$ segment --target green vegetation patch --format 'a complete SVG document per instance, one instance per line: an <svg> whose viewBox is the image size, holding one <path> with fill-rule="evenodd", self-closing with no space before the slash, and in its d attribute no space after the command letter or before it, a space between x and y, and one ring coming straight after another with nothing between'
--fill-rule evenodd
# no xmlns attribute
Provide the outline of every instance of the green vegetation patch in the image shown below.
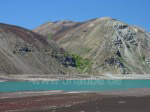
<svg viewBox="0 0 150 112"><path fill-rule="evenodd" d="M84 71L86 71L91 65L91 61L87 58L84 59L84 58L77 54L72 54L72 57L75 59L75 63L77 67L78 68Z"/></svg>
<svg viewBox="0 0 150 112"><path fill-rule="evenodd" d="M88 69L91 65L92 64L90 60L91 59L81 57L80 55L76 54L65 54L65 57L72 57L72 58L75 62L76 67L81 70L84 71L88 70Z"/></svg>

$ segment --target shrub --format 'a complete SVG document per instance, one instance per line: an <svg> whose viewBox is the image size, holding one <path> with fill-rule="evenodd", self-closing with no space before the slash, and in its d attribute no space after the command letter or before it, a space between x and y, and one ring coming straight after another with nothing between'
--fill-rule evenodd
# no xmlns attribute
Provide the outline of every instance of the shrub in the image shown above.
<svg viewBox="0 0 150 112"><path fill-rule="evenodd" d="M76 67L82 70L85 70L90 67L91 63L89 59L85 58L85 59L79 55L77 54L72 54L72 58L76 59L75 60Z"/></svg>

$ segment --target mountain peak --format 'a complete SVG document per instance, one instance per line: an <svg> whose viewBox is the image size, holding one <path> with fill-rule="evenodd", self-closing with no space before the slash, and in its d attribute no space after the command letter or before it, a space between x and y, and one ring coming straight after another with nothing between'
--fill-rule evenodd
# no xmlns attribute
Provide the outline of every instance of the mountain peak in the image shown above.
<svg viewBox="0 0 150 112"><path fill-rule="evenodd" d="M55 22L53 23L73 23L73 21L69 20L59 20Z"/></svg>
<svg viewBox="0 0 150 112"><path fill-rule="evenodd" d="M121 21L114 19L110 17L104 17L102 18L98 18L91 20L83 22L78 23L70 26L62 24L58 24L56 28L61 28L61 30L58 30L53 34L51 39L55 40L56 41L69 52L74 54L78 54L84 58L88 58L92 63L92 64L89 69L87 68L91 73L97 73L99 74L104 73L125 74L132 73L141 74L150 73L150 67L149 65L150 61L145 61L150 59L150 54L148 54L148 53L150 49L150 37L149 33L145 31L135 27L129 25ZM50 32L52 29L43 27L42 30L43 32L46 31ZM46 32L44 33L41 32L39 33L46 36Z"/></svg>

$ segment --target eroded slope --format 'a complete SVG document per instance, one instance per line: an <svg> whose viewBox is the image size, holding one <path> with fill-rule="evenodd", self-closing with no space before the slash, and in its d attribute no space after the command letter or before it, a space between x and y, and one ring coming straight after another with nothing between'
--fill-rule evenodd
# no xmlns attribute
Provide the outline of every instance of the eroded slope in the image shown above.
<svg viewBox="0 0 150 112"><path fill-rule="evenodd" d="M150 72L150 36L147 32L142 29L135 27L129 25L123 22L110 18L100 18L88 21L87 21L77 26L72 28L67 32L66 31L58 32L60 37L53 35L53 39L57 38L57 42L65 49L71 53L69 54L78 55L84 59L88 59L91 64L84 67L82 70L92 74L102 74L106 73L119 74L130 74L128 73L135 74L149 74ZM51 31L51 29L46 28L47 31ZM44 28L41 30L45 30Z"/></svg>
<svg viewBox="0 0 150 112"><path fill-rule="evenodd" d="M51 41L52 40L47 41L43 38L46 38L42 36L26 29L16 26L9 25L5 24L0 24L0 74L68 74L73 73L77 70L70 65L74 63L72 62L67 62L64 49L60 47L55 43L57 42ZM63 65L67 63L70 63L66 66L67 65Z"/></svg>

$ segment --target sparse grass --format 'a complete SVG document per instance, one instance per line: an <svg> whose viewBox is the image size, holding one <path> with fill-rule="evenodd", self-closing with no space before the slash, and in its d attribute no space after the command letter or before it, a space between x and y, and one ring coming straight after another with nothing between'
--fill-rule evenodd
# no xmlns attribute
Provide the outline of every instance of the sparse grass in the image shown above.
<svg viewBox="0 0 150 112"><path fill-rule="evenodd" d="M52 34L50 33L47 35L48 39L52 39Z"/></svg>
<svg viewBox="0 0 150 112"><path fill-rule="evenodd" d="M93 49L89 48L84 48L84 52L87 53L88 53Z"/></svg>
<svg viewBox="0 0 150 112"><path fill-rule="evenodd" d="M142 58L144 62L145 60L145 55L142 55Z"/></svg>
<svg viewBox="0 0 150 112"><path fill-rule="evenodd" d="M77 54L65 54L65 57L70 56L75 60L76 67L81 70L84 71L85 71L91 66L91 62L88 58L84 58Z"/></svg>
<svg viewBox="0 0 150 112"><path fill-rule="evenodd" d="M75 65L78 70L83 71L87 71L91 65L92 64L90 60L88 58L84 58L82 57L78 54L70 54L66 53L63 55L67 58L70 57L68 58L72 58L73 61L71 62L75 62Z"/></svg>
<svg viewBox="0 0 150 112"><path fill-rule="evenodd" d="M139 57L139 60L144 61L145 61L145 57L146 59L145 55L141 55L143 56Z"/></svg>
<svg viewBox="0 0 150 112"><path fill-rule="evenodd" d="M91 65L91 63L89 59L85 58L85 59L79 55L77 54L72 54L72 56L75 60L75 61L77 68L82 69L80 70L86 71Z"/></svg>

